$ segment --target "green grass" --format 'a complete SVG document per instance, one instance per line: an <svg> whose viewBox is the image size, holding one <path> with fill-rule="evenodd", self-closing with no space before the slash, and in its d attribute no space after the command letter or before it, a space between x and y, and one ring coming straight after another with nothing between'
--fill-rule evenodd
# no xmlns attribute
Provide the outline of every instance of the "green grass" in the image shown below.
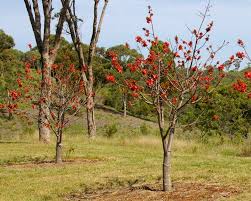
<svg viewBox="0 0 251 201"><path fill-rule="evenodd" d="M0 146L0 201L25 200L62 200L65 194L75 191L86 191L89 189L94 189L108 187L115 187L123 185L128 185L138 180L139 183L148 183L155 182L161 175L161 164L162 158L161 147L159 141L156 137L148 136L126 139L116 139L110 140L103 138L99 138L93 141L89 141L83 137L77 136L65 139L64 149L66 158L67 150L74 149L67 157L72 158L101 159L95 162L90 162L76 163L54 166L8 166L9 163L33 162L45 160L53 160L54 154L54 145L42 145L33 140L23 143L1 143ZM194 143L180 140L176 140L174 150L172 164L172 175L174 181L212 183L222 185L230 185L240 188L243 192L232 200L237 200L248 201L251 196L251 162L250 158L224 154L224 147L217 147L210 149L202 147L202 144Z"/></svg>
<svg viewBox="0 0 251 201"><path fill-rule="evenodd" d="M47 145L41 144L37 142L37 135L27 139L15 141L0 141L0 201L29 201L62 200L68 193L79 191L83 192L103 188L116 188L122 186L127 186L133 183L154 183L161 177L162 153L160 139L154 135L149 135L145 136L141 135L140 127L144 122L153 132L157 129L151 122L147 122L130 118L125 119L117 115L104 113L98 110L97 115L99 126L97 139L90 141L81 134L83 127L80 122L76 122L72 127L66 130L66 134L64 140L64 158L71 159L90 159L84 162L71 163L60 165L55 165L51 164L47 165L13 165L16 164L35 163L54 159L54 143ZM172 175L173 181L196 182L223 185L229 185L243 191L238 195L227 200L249 201L251 197L251 157L240 157L245 144L233 144L227 143L219 145L198 143L194 140L190 140L179 138L174 141L172 164ZM101 135L107 123L113 124L117 122L124 123L124 126L118 125L117 137L113 138L106 138ZM133 129L135 130L130 135L125 134Z"/></svg>

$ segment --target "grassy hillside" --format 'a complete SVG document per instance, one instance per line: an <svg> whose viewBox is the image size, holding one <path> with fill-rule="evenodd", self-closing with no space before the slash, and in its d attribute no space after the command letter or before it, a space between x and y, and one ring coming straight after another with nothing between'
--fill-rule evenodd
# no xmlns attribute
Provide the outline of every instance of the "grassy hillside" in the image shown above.
<svg viewBox="0 0 251 201"><path fill-rule="evenodd" d="M20 201L71 200L99 200L87 196L107 190L109 190L114 197L119 189L123 189L129 186L140 186L144 184L161 184L161 173L162 157L161 142L157 135L157 127L155 123L131 117L124 118L117 114L97 109L98 135L97 139L90 141L83 134L82 116L75 120L74 124L66 130L64 141L64 155L65 163L61 165L56 165L52 163L54 156L54 143L47 145L38 143L36 134L25 138L16 138L16 140L9 140L1 139L0 144L0 201L11 201L16 200ZM172 165L172 172L174 184L177 188L187 189L182 186L183 182L188 185L196 187L199 193L203 189L218 189L219 193L212 200L232 200L249 201L251 196L251 159L242 155L248 152L248 144L214 143L205 144L194 140L189 140L179 136L182 134L180 130L175 140ZM5 131L1 125L1 132L5 132L8 124L4 124ZM123 200L118 197L110 200ZM126 200L142 200L142 198L135 199ZM100 200L109 200L101 197ZM187 191L182 192L185 196Z"/></svg>

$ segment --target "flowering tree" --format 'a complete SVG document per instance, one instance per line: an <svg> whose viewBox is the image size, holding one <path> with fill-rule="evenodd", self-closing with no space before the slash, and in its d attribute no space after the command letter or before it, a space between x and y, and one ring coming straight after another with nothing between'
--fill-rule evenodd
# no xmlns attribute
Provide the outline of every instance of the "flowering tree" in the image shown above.
<svg viewBox="0 0 251 201"><path fill-rule="evenodd" d="M70 0L62 0L62 7L58 15L59 16L58 21L56 27L56 31L55 36L53 40L50 39L51 32L52 10L53 12L52 0L43 0L41 4L42 4L42 10L40 7L40 3L36 0L24 0L26 8L30 21L36 42L39 53L40 53L42 69L42 74L41 78L44 82L41 88L41 94L40 92L41 98L47 99L50 93L50 88L46 84L45 80L50 78L50 74L51 66L54 62L60 45L61 36L63 28L64 23L66 18L66 11L70 3ZM39 132L39 138L41 142L49 143L50 139L50 131L43 123L47 121L45 115L49 115L49 108L41 102L39 112L38 124ZM49 73L45 74L45 67ZM29 46L31 47L31 43Z"/></svg>
<svg viewBox="0 0 251 201"><path fill-rule="evenodd" d="M243 79L241 79L237 80L237 82L233 84L233 88L241 93L246 93L248 98L251 99L251 72L250 67L248 70L244 72L244 74ZM244 43L240 38L237 43L244 51L242 52L238 52L239 57L244 57L248 60L249 64L251 62L251 58L248 53L246 49L246 47Z"/></svg>
<svg viewBox="0 0 251 201"><path fill-rule="evenodd" d="M209 11L210 5L208 4L204 13L201 13L202 20L198 28L193 30L189 29L191 36L191 40L184 40L176 36L174 42L166 41L163 42L159 40L154 30L153 20L153 12L149 5L149 12L146 21L150 25L150 29L144 28L145 38L137 35L136 40L137 44L147 50L148 54L145 58L141 57L136 58L135 61L127 65L131 73L128 75L125 74L116 54L110 54L116 78L113 73L106 76L107 80L123 87L127 87L130 91L130 95L135 98L140 98L150 105L155 109L158 122L160 135L162 140L163 150L163 191L171 191L171 178L170 176L172 143L179 118L183 115L184 109L188 106L207 99L209 94L217 87L225 76L224 69L228 69L230 65L241 60L244 55L231 56L229 59L222 63L216 60L216 54L228 43L224 43L215 50L210 43L210 33L213 27L213 21L205 26L207 16ZM164 122L164 108L168 107L168 122Z"/></svg>
<svg viewBox="0 0 251 201"><path fill-rule="evenodd" d="M127 64L133 61L136 57L140 56L140 54L134 49L127 48L129 47L128 44L124 44L126 45L119 45L112 47L107 50L108 57L112 58L114 53L115 53L123 69L125 75L127 72L125 71L129 71L128 73L131 73L127 67ZM122 92L122 99L121 97L123 104L123 114L125 118L127 115L127 111L128 93L128 89L129 88L125 87L121 90ZM107 78L109 81L109 75L106 76L108 76Z"/></svg>
<svg viewBox="0 0 251 201"><path fill-rule="evenodd" d="M41 81L42 74L40 69L38 69L35 74L31 68L32 65L30 63L26 63L25 68L25 72L24 76L20 74L17 80L17 88L9 91L9 99L7 103L0 107L7 109L11 113L15 113L23 116L27 118L33 118L34 112L29 113L26 108L22 109L24 104L29 105L35 110L40 108L38 107L41 103L47 107L50 111L43 114L45 117L46 121L42 122L45 127L49 129L55 134L56 138L56 163L62 163L62 143L63 131L65 127L69 124L73 116L75 116L84 102L82 97L84 86L81 75L81 71L76 69L73 64L68 66L53 64L51 70L44 69L44 75L52 71L53 77L49 76L45 81ZM40 96L40 91L44 84L46 81L46 86L50 88L50 95L46 98Z"/></svg>

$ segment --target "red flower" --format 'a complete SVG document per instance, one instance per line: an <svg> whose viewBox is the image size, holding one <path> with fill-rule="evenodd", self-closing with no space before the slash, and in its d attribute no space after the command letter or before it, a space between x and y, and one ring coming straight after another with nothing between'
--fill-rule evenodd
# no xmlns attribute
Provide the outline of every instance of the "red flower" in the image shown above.
<svg viewBox="0 0 251 201"><path fill-rule="evenodd" d="M224 70L224 66L225 67L222 63L222 65L218 66L218 70L220 71Z"/></svg>
<svg viewBox="0 0 251 201"><path fill-rule="evenodd" d="M235 57L233 54L230 58L230 61L233 61Z"/></svg>
<svg viewBox="0 0 251 201"><path fill-rule="evenodd" d="M115 81L115 77L112 75L107 75L106 78L107 81L110 82L114 83Z"/></svg>
<svg viewBox="0 0 251 201"><path fill-rule="evenodd" d="M75 65L74 64L70 64L69 71L70 72L72 73L75 72Z"/></svg>
<svg viewBox="0 0 251 201"><path fill-rule="evenodd" d="M139 36L137 36L135 40L136 40L136 42L140 43L143 39Z"/></svg>
<svg viewBox="0 0 251 201"><path fill-rule="evenodd" d="M29 49L32 49L32 44L29 43L28 45Z"/></svg>
<svg viewBox="0 0 251 201"><path fill-rule="evenodd" d="M118 72L118 73L122 73L123 72L123 68L119 65L115 67Z"/></svg>
<svg viewBox="0 0 251 201"><path fill-rule="evenodd" d="M139 94L135 92L134 92L130 94L132 95L131 96L135 98L138 98L139 96Z"/></svg>
<svg viewBox="0 0 251 201"><path fill-rule="evenodd" d="M12 91L10 91L10 95L13 101L17 99L21 96L21 93L14 90Z"/></svg>
<svg viewBox="0 0 251 201"><path fill-rule="evenodd" d="M183 46L181 45L179 45L178 48L181 52L183 50Z"/></svg>
<svg viewBox="0 0 251 201"><path fill-rule="evenodd" d="M239 44L237 45L244 46L244 44L243 40L239 39L238 39L237 43Z"/></svg>
<svg viewBox="0 0 251 201"><path fill-rule="evenodd" d="M146 82L146 84L149 86L147 87L152 87L154 83L154 80L152 79L148 79Z"/></svg>
<svg viewBox="0 0 251 201"><path fill-rule="evenodd" d="M191 47L192 47L193 44L191 40L188 44L190 48Z"/></svg>
<svg viewBox="0 0 251 201"><path fill-rule="evenodd" d="M58 65L56 64L52 64L52 69L54 69L54 70L58 68Z"/></svg>
<svg viewBox="0 0 251 201"><path fill-rule="evenodd" d="M250 92L247 96L250 100L251 98L251 94Z"/></svg>
<svg viewBox="0 0 251 201"><path fill-rule="evenodd" d="M245 78L250 79L251 79L251 71L247 72L244 73Z"/></svg>
<svg viewBox="0 0 251 201"><path fill-rule="evenodd" d="M237 83L235 83L232 85L234 89L242 93L246 92L247 88L247 84L241 80L237 80Z"/></svg>
<svg viewBox="0 0 251 201"><path fill-rule="evenodd" d="M146 17L146 20L148 24L152 22L152 21L151 17Z"/></svg>
<svg viewBox="0 0 251 201"><path fill-rule="evenodd" d="M147 69L144 69L141 71L143 75L147 75Z"/></svg>
<svg viewBox="0 0 251 201"><path fill-rule="evenodd" d="M19 78L15 81L17 81L19 87L22 87L22 82L20 78Z"/></svg>
<svg viewBox="0 0 251 201"><path fill-rule="evenodd" d="M173 105L176 105L177 103L177 97L173 97L171 101Z"/></svg>
<svg viewBox="0 0 251 201"><path fill-rule="evenodd" d="M154 75L156 74L152 75L152 77L155 81L158 77L158 75Z"/></svg>
<svg viewBox="0 0 251 201"><path fill-rule="evenodd" d="M177 51L176 53L175 51L174 56L175 57L179 58L180 56Z"/></svg>
<svg viewBox="0 0 251 201"><path fill-rule="evenodd" d="M163 52L165 53L169 53L169 48L170 44L168 42L164 42L163 45Z"/></svg>
<svg viewBox="0 0 251 201"><path fill-rule="evenodd" d="M8 106L7 107L9 112L12 113L13 111L14 110L18 108L17 104L8 104Z"/></svg>
<svg viewBox="0 0 251 201"><path fill-rule="evenodd" d="M243 59L245 57L245 53L243 52L237 52L236 55L239 59Z"/></svg>
<svg viewBox="0 0 251 201"><path fill-rule="evenodd" d="M215 114L216 115L213 115L212 119L213 121L217 121L221 118L219 116Z"/></svg>
<svg viewBox="0 0 251 201"><path fill-rule="evenodd" d="M137 85L133 84L128 87L133 91L138 91L139 89L139 87Z"/></svg>
<svg viewBox="0 0 251 201"><path fill-rule="evenodd" d="M192 102L194 102L199 98L195 95L191 97L193 98L192 99L191 98Z"/></svg>
<svg viewBox="0 0 251 201"><path fill-rule="evenodd" d="M195 66L190 69L194 72L197 71L198 67L197 69L197 66Z"/></svg>
<svg viewBox="0 0 251 201"><path fill-rule="evenodd" d="M143 47L147 47L147 43L144 39L143 41L142 39L141 44Z"/></svg>

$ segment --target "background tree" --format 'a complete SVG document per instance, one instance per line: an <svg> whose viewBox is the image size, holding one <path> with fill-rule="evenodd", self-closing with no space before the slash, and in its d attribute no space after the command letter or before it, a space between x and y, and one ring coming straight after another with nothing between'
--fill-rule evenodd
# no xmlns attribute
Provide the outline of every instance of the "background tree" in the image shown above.
<svg viewBox="0 0 251 201"><path fill-rule="evenodd" d="M23 61L23 53L20 51L13 49L15 43L12 37L5 34L3 30L0 30L0 39L1 37L0 44L0 103L4 103L5 101L9 99L9 95L8 91L14 86L16 82L17 74L21 73L21 67L23 64L22 59ZM13 117L12 116L11 113L8 114L9 118ZM6 112L5 110L4 113Z"/></svg>
<svg viewBox="0 0 251 201"><path fill-rule="evenodd" d="M69 5L70 0L66 0L62 1L62 6L56 27L55 39L52 42L50 38L51 32L52 10L53 12L52 0L46 0L42 1L42 10L43 15L41 18L40 5L38 0L33 0L32 3L28 0L24 0L26 8L28 14L35 38L38 50L40 54L41 60L42 71L42 75L41 80L42 78L41 95L41 99L47 99L46 102L49 101L48 97L50 93L50 87L46 84L46 80L50 78L51 68L56 58L57 52L60 46L61 35L66 16L66 11ZM41 102L40 106L38 123L39 133L39 140L49 144L50 138L50 132L49 128L45 127L43 122L47 122L46 116L50 115L49 114L49 110L48 105Z"/></svg>
<svg viewBox="0 0 251 201"><path fill-rule="evenodd" d="M76 7L75 0L73 0L72 7L69 6L67 12L67 21L72 40L79 59L79 65L82 70L82 77L84 84L86 99L87 99L86 104L87 121L88 131L88 136L93 139L96 135L96 127L94 109L95 105L94 96L95 98L94 83L95 79L94 77L93 66L94 58L98 41L100 34L103 21L108 1L109 0L104 0L104 4L99 19L98 16L98 9L100 1L98 0L94 0L93 15L93 20L92 35L90 43L88 50L88 55L87 60L85 60L83 48L81 44L79 24L79 19L76 14Z"/></svg>
<svg viewBox="0 0 251 201"><path fill-rule="evenodd" d="M231 84L224 84L214 91L210 96L209 100L204 102L198 102L195 106L191 106L186 109L184 114L181 120L182 124L187 125L185 128L190 130L195 127L199 128L202 133L201 138L202 139L207 141L208 137L218 135L223 143L227 136L233 141L240 140L248 138L248 134L250 129L251 115L251 103L246 97L246 95L237 92L233 89ZM200 117L198 120L198 115Z"/></svg>
<svg viewBox="0 0 251 201"><path fill-rule="evenodd" d="M5 33L1 28L0 30L0 52L1 52L6 49L10 49L14 47L15 45L13 38Z"/></svg>

